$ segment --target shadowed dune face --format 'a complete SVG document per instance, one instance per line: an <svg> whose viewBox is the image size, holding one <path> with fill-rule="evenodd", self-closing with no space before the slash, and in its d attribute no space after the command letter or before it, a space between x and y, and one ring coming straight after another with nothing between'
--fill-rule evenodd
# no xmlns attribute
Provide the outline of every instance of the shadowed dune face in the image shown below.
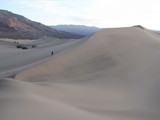
<svg viewBox="0 0 160 120"><path fill-rule="evenodd" d="M160 111L160 95L158 91L160 91L160 79L159 81L160 75L159 73L160 69L160 39L155 35L149 31L144 29L140 29L136 27L132 27L130 28L104 29L97 33L92 36L85 42L81 45L65 53L57 55L52 59L45 63L36 67L22 72L16 75L16 79L20 80L45 83L51 86L55 84L63 85L66 91L62 91L55 88L51 88L59 94L64 94L62 95L58 95L57 99L59 99L79 108L95 113L104 115L110 115L111 112L114 115L118 115L118 118L136 120L138 119L143 120L158 120ZM67 89L69 85L73 89ZM85 92L81 93L81 91L86 90ZM149 119L148 114L150 117Z"/></svg>

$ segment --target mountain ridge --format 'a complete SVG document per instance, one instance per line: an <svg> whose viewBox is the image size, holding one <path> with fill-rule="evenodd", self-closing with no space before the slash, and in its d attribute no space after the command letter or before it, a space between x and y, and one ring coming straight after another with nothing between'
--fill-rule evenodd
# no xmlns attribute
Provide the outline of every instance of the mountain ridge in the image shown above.
<svg viewBox="0 0 160 120"><path fill-rule="evenodd" d="M81 38L81 36L75 35L69 34L71 33L63 32L59 32L58 30L54 29L51 28L38 22L33 21L21 15L16 14L6 10L0 10L0 38L6 38L23 39L35 39L40 38L46 36L50 37L63 38Z"/></svg>
<svg viewBox="0 0 160 120"><path fill-rule="evenodd" d="M62 25L50 26L50 27L58 30L61 31L69 32L69 33L78 35L87 36L88 36L95 33L96 32L97 32L102 29L94 26L77 25L72 25L74 24L66 25L68 24L64 25L66 24Z"/></svg>

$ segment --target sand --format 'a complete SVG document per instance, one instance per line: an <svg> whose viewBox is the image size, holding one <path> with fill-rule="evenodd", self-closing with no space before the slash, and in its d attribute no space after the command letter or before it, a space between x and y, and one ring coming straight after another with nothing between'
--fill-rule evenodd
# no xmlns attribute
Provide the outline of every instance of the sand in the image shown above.
<svg viewBox="0 0 160 120"><path fill-rule="evenodd" d="M0 79L0 89L1 94L0 99L0 118L4 120L36 120L34 119L43 120L111 120L160 120L160 93L159 95L160 87L160 73L159 75L160 67L160 37L156 34L146 29L142 29L138 27L128 27L126 28L122 28L104 29L87 38L75 41L71 40L62 44L56 42L50 46L46 42L43 47L43 41L39 48L29 50L24 52L20 50L15 52L13 59L13 63L16 64L13 68L12 74L15 69L20 68L26 65L28 66L38 61L45 60L22 71L16 71L13 79L5 78ZM21 61L25 61L24 63L16 62L19 57L15 54L21 54L21 52L28 57L24 57ZM54 56L46 57L47 53L52 49L59 50ZM8 63L6 68L4 64L4 69L10 69ZM2 66L1 61L0 64Z"/></svg>

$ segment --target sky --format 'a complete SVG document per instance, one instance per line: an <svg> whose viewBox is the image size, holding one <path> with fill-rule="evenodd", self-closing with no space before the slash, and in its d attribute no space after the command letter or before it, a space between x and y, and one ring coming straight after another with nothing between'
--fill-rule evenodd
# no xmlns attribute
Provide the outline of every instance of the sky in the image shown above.
<svg viewBox="0 0 160 120"><path fill-rule="evenodd" d="M102 28L103 28L126 27L136 25L141 25L149 29L160 30L160 1L158 0L0 0L0 9L2 9L10 11L24 16L34 21L40 22L46 25L72 24L94 26Z"/></svg>

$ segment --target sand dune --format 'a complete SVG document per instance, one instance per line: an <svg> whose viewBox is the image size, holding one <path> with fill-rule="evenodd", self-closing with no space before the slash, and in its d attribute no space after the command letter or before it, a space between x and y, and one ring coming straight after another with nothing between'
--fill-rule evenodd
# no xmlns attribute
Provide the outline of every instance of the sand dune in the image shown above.
<svg viewBox="0 0 160 120"><path fill-rule="evenodd" d="M107 69L112 68L115 66L117 67L121 65L121 66L125 67L125 65L123 64L129 65L133 65L133 62L138 64L138 65L145 62L154 62L150 59L156 60L155 59L154 57L158 57L159 47L159 38L155 36L152 35L154 34L147 31L148 30L145 31L138 28L125 28L123 29L111 29L103 30L94 35L87 41L82 45L75 49L69 52L62 55L57 56L57 57L43 65L38 67L39 70L36 68L27 71L33 72L32 73L32 74L26 74L26 70L25 72L26 76L28 75L30 76L26 79L32 79L35 75L36 76L34 79L36 82L35 78L40 77L40 79L47 74L49 74L47 75L53 74L48 78L53 77L52 79L56 80L62 77L67 78L81 76L90 73L99 71L103 71ZM23 75L22 80L24 77Z"/></svg>
<svg viewBox="0 0 160 120"><path fill-rule="evenodd" d="M27 119L34 120L54 120L52 119L61 120L67 120L65 119L75 120L90 119L95 120L99 119L100 120L106 120L106 118L99 116L94 115L94 114L77 109L66 104L58 101L51 100L45 97L39 95L34 92L34 91L38 90L37 89L42 91L43 89L36 85L31 84L17 81L9 79L1 79L0 86L0 94L1 92L0 98L1 102L0 103L0 118L3 120L29 120Z"/></svg>
<svg viewBox="0 0 160 120"><path fill-rule="evenodd" d="M16 79L19 80L30 81L44 86L52 91L52 95L49 95L50 97L58 100L84 111L86 111L108 118L115 120L123 119L124 120L159 120L160 116L160 107L159 103L160 97L159 91L160 81L159 82L160 74L159 75L160 67L160 38L155 34L146 29L141 29L137 27L131 27L127 28L105 29L95 34L89 38L86 42L70 51L59 55L47 62L34 68L27 70L17 74Z"/></svg>
<svg viewBox="0 0 160 120"><path fill-rule="evenodd" d="M61 52L43 63L29 69L23 71L17 74L14 79L0 79L0 94L1 92L0 101L0 117L4 120L36 120L34 119L43 120L100 120L160 120L160 96L159 92L160 90L160 73L159 75L160 67L160 38L154 33L146 29L142 29L138 27L130 27L126 28L104 29L89 37L75 42L70 42L58 47L66 51ZM37 54L46 51L49 44L45 44L43 50L37 52ZM71 47L71 49L67 48Z"/></svg>

